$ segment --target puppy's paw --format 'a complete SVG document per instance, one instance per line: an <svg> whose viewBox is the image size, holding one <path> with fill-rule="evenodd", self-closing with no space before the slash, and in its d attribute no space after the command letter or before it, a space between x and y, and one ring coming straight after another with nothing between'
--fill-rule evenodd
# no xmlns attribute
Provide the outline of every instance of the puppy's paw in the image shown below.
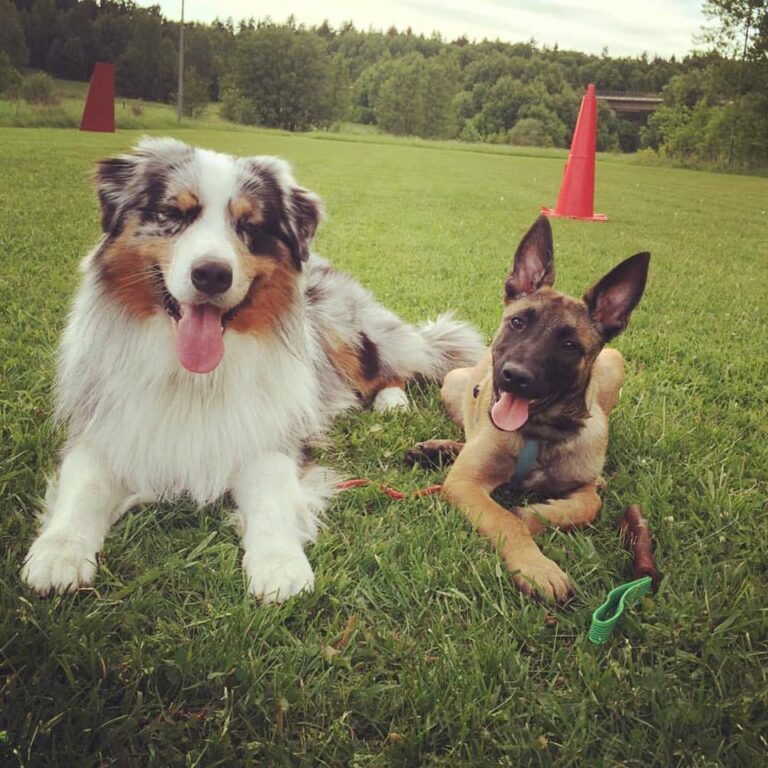
<svg viewBox="0 0 768 768"><path fill-rule="evenodd" d="M426 469L433 469L440 468L449 464L455 459L461 448L460 444L447 440L431 440L418 443L405 453L405 463L410 466L419 466Z"/></svg>
<svg viewBox="0 0 768 768"><path fill-rule="evenodd" d="M314 575L310 564L303 550L298 544L290 545L276 543L268 547L259 547L246 552L243 558L243 566L248 576L248 589L250 593L260 598L266 603L278 603L304 591L311 591L314 586Z"/></svg>
<svg viewBox="0 0 768 768"><path fill-rule="evenodd" d="M33 589L41 595L74 591L93 582L96 571L96 553L74 538L61 534L50 534L43 532L32 545L25 560L21 574L23 580Z"/></svg>
<svg viewBox="0 0 768 768"><path fill-rule="evenodd" d="M562 603L568 600L573 594L573 588L567 575L561 570L559 566L536 549L523 553L514 553L505 556L508 567L512 574L513 581L523 594L530 595L538 595L548 600Z"/></svg>
<svg viewBox="0 0 768 768"><path fill-rule="evenodd" d="M372 408L374 412L385 412L397 410L407 410L409 407L409 400L404 390L399 387L387 387L380 390L373 401Z"/></svg>

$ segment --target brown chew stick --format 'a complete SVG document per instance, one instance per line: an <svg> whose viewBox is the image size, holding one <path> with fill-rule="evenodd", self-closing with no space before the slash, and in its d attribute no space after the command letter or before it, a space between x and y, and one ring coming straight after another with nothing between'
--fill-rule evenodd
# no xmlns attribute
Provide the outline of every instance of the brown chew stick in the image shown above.
<svg viewBox="0 0 768 768"><path fill-rule="evenodd" d="M649 524L642 511L640 505L633 504L627 507L624 515L619 524L624 545L633 552L634 562L634 575L636 580L648 575L652 578L653 592L657 590L659 578L659 574L655 566L653 555L653 545L652 536Z"/></svg>

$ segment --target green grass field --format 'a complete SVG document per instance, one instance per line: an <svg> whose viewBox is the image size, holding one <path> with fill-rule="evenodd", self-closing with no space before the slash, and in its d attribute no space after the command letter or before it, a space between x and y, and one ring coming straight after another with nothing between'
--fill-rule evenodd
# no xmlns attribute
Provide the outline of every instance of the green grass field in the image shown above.
<svg viewBox="0 0 768 768"><path fill-rule="evenodd" d="M623 766L760 766L768 753L768 539L765 535L768 455L767 363L768 180L599 162L596 209L609 215L607 225L554 220L559 288L579 293L621 259L641 249L653 252L649 288L618 346L628 359L628 380L613 419L603 511L593 527L576 535L546 534L542 548L573 576L579 595L561 611L519 596L497 557L448 504L435 496L396 502L369 488L346 491L335 499L318 542L308 553L318 576L317 590L279 607L262 607L245 594L237 541L221 507L159 506L129 513L108 538L95 589L42 601L22 586L17 573L34 531L33 514L62 440L50 422L55 347L77 281L77 261L98 235L98 206L88 180L93 161L131 145L138 133L101 134L0 128L0 360L0 542L0 763L4 766ZM383 302L414 323L451 307L490 336L498 321L502 283L517 241L543 205L555 203L563 160L402 142L334 141L253 131L185 131L182 138L231 153L275 153L292 160L300 180L323 196L330 216L317 237L316 249L369 286ZM408 470L401 456L414 441L457 434L440 408L435 385L412 388L415 409L403 415L352 414L339 419L322 459L343 471L411 491L440 480L442 474ZM662 584L659 593L625 618L607 646L593 647L586 638L591 613L612 587L631 577L631 564L616 533L616 519L629 502L642 503L655 531Z"/></svg>

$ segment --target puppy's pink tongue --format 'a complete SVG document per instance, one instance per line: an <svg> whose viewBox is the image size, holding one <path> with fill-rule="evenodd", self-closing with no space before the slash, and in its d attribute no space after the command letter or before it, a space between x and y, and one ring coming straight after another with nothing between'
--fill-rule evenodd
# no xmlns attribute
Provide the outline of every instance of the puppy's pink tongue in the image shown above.
<svg viewBox="0 0 768 768"><path fill-rule="evenodd" d="M492 420L496 427L504 431L515 431L522 427L528 419L529 411L529 401L508 392L502 392L500 398L493 406L491 412Z"/></svg>
<svg viewBox="0 0 768 768"><path fill-rule="evenodd" d="M215 369L220 363L224 353L222 322L222 309L209 304L181 304L181 318L178 322L176 332L176 350L179 361L188 371L196 373L206 373Z"/></svg>

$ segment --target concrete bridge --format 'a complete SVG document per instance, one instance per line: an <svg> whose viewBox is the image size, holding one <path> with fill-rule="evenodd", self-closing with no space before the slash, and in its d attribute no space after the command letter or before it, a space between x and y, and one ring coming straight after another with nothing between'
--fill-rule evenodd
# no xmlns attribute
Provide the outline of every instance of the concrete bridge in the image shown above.
<svg viewBox="0 0 768 768"><path fill-rule="evenodd" d="M663 102L661 95L656 93L631 93L605 92L596 94L597 99L606 101L611 109L618 115L630 117L631 116L644 117L656 110L659 105Z"/></svg>

